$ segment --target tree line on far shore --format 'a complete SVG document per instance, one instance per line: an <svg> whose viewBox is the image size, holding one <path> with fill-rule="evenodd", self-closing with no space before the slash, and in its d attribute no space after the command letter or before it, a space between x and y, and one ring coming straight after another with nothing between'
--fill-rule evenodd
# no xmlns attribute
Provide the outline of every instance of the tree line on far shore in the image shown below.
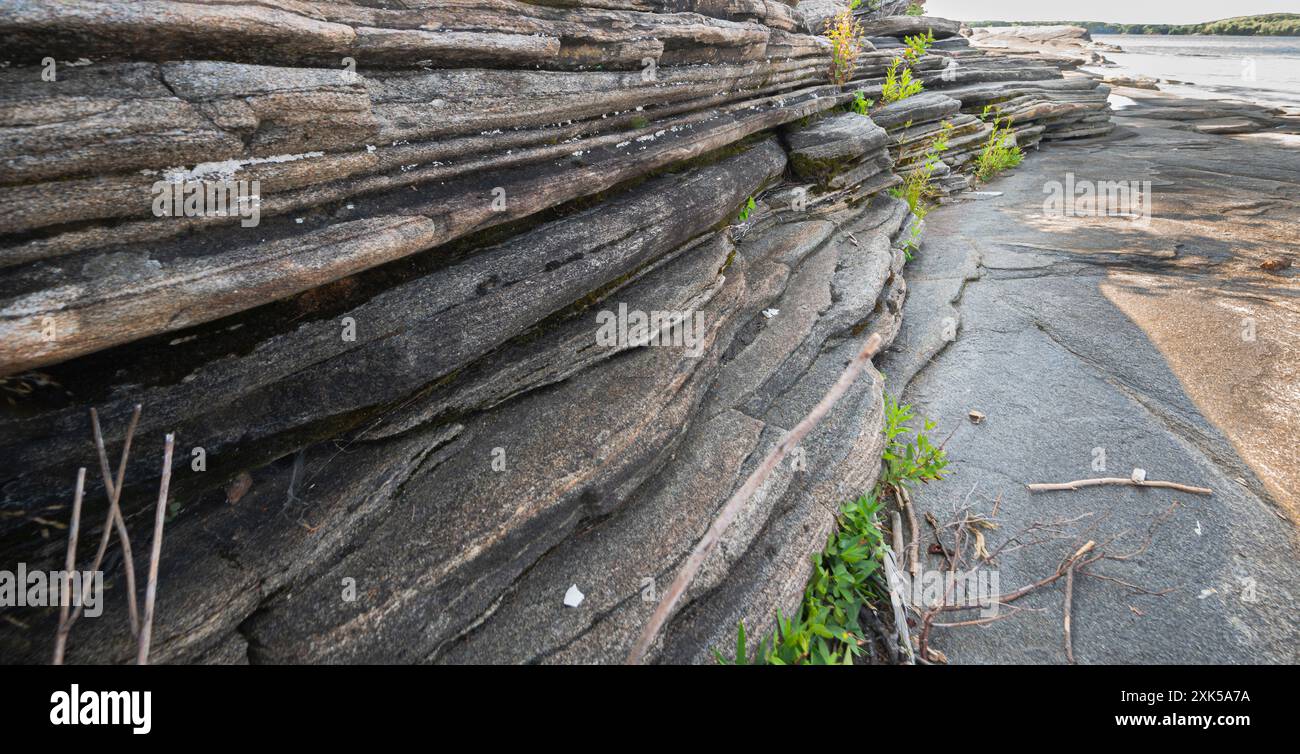
<svg viewBox="0 0 1300 754"><path fill-rule="evenodd" d="M1246 36L1300 36L1300 14L1276 13L1231 18L1199 24L1128 24L1076 21L1030 22L980 21L966 22L970 26L1006 26L1010 25L1031 26L1066 25L1081 26L1094 34L1190 35L1194 34Z"/></svg>

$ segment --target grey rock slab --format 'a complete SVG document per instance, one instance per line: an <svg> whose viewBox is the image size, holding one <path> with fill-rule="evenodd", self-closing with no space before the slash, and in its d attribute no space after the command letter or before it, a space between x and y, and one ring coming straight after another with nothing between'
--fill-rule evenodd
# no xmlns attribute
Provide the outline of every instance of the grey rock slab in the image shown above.
<svg viewBox="0 0 1300 754"><path fill-rule="evenodd" d="M764 432L762 422L728 410L693 425L673 455L673 461L638 490L626 506L610 518L578 534L550 552L525 575L486 621L435 658L441 662L621 662L679 567L745 473L778 438ZM564 608L559 597L575 582L587 597L577 609ZM749 510L767 510L762 501L785 489L777 483L775 493L765 489ZM695 592L710 585L703 574Z"/></svg>
<svg viewBox="0 0 1300 754"><path fill-rule="evenodd" d="M962 102L947 95L935 92L924 92L905 99L882 106L872 111L871 116L872 120L883 128L891 130L909 123L916 125L949 117L959 112L962 107Z"/></svg>
<svg viewBox="0 0 1300 754"><path fill-rule="evenodd" d="M840 113L825 117L810 126L787 128L785 136L791 158L797 162L803 160L818 162L849 160L865 156L882 149L887 145L888 137L883 128L874 123L872 118L852 113Z"/></svg>
<svg viewBox="0 0 1300 754"><path fill-rule="evenodd" d="M1295 153L1162 128L1136 116L1129 137L1044 149L1014 173L989 184L1003 195L993 200L941 207L932 212L907 305L899 348L938 355L891 354L880 366L894 379L909 381L902 399L939 424L934 436L949 437L950 477L917 490L916 503L942 520L966 497L985 514L998 502L1000 527L989 547L1034 523L1088 516L1071 530L1098 543L1120 535L1112 553L1136 549L1156 517L1178 502L1141 559L1095 565L1095 572L1169 594L1143 595L1102 579L1076 579L1073 610L1074 652L1081 663L1296 663L1295 585L1300 582L1293 516L1295 463L1272 448L1292 446L1300 431L1288 417L1284 374L1295 360L1266 335L1254 346L1240 342L1242 306L1274 333L1293 326L1294 281L1268 280L1251 264L1265 247L1292 250L1283 230L1295 207L1270 204L1267 220L1247 228L1226 208L1249 207L1260 191L1289 190L1275 168L1297 160ZM1060 585L1024 598L1021 607L1037 608L978 629L941 629L933 644L956 663L1063 663ZM1043 187L1070 174L1090 180L1155 179L1153 221L1145 227L1120 218L1055 217L1043 211ZM1072 544L1069 540L1006 552L997 560L1004 593L1053 573ZM1211 487L1213 496L1121 487L1029 494L1026 483L1126 475L1137 466L1150 478ZM950 317L961 317L955 341L934 335ZM978 426L966 419L972 409L987 415ZM1105 471L1095 468L1099 448L1105 453Z"/></svg>
<svg viewBox="0 0 1300 754"><path fill-rule="evenodd" d="M922 16L896 15L879 18L863 19L863 27L867 35L899 38L932 32L936 39L944 39L958 36L961 28L961 22L942 18ZM859 11L860 16L864 11Z"/></svg>

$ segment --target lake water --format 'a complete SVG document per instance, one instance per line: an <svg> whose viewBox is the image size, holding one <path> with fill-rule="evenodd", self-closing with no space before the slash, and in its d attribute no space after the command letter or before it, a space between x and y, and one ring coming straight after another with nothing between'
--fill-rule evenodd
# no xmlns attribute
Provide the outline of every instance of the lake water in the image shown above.
<svg viewBox="0 0 1300 754"><path fill-rule="evenodd" d="M1242 99L1260 103L1300 110L1300 37L1284 37L1109 35L1092 35L1096 41L1119 46L1124 53L1102 52L1104 56L1130 74L1185 82L1193 86L1159 84L1161 90L1182 96ZM1114 74L1114 68L1089 70Z"/></svg>

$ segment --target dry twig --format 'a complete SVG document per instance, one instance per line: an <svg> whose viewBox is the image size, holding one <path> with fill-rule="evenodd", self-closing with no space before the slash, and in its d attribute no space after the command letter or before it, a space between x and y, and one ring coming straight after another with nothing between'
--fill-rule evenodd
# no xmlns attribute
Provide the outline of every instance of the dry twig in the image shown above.
<svg viewBox="0 0 1300 754"><path fill-rule="evenodd" d="M123 559L128 599L128 610L132 635L138 638L139 618L136 597L133 556L129 538L119 504L131 443L142 409L141 404L136 404L125 438L115 482L112 476L97 411L92 407L90 412L94 437L102 474L109 501L109 509L100 544L91 571L98 570L104 557L111 532L116 529L123 552ZM72 618L73 622L81 615L80 605Z"/></svg>
<svg viewBox="0 0 1300 754"><path fill-rule="evenodd" d="M1130 478L1097 478L1080 480L1063 483L1039 483L1026 485L1031 492L1076 490L1086 487L1108 485L1121 485L1141 487L1152 487L1173 489L1194 494L1213 495L1212 489L1165 481L1140 481Z"/></svg>
<svg viewBox="0 0 1300 754"><path fill-rule="evenodd" d="M90 410L95 443L109 503L108 510L99 545L89 570L92 574L100 570L112 534L115 529L122 543L131 632L136 642L137 664L147 664L156 596L158 571L174 447L174 435L168 434L165 441L164 465L156 514L146 593L143 626L137 611L133 561L128 534L119 503L133 436L138 424L142 407L137 403L125 435L123 448L115 480L111 474L100 424L95 409ZM84 591L75 610L70 611L71 576L75 570L86 469L82 467L78 472L65 565L60 612L52 664L63 664L68 636L73 625L82 613L85 603Z"/></svg>
<svg viewBox="0 0 1300 754"><path fill-rule="evenodd" d="M1072 562L1067 570L1063 612L1063 621L1064 643L1066 656L1068 664L1075 664L1072 648L1071 615L1075 567Z"/></svg>
<svg viewBox="0 0 1300 754"><path fill-rule="evenodd" d="M75 490L65 563L65 569L61 592L59 621L52 664L62 666L67 637L71 627L70 610L72 573L75 569L81 508L83 498L86 467L81 467L78 472ZM84 592L85 588L83 583L82 590L84 603Z"/></svg>
<svg viewBox="0 0 1300 754"><path fill-rule="evenodd" d="M1012 603L1063 578L1066 582L1063 614L1065 654L1068 662L1075 663L1072 643L1073 589L1076 576L1087 576L1115 583L1137 593L1162 596L1173 589L1155 591L1103 574L1091 573L1087 567L1102 561L1125 561L1141 556L1150 546L1157 528L1171 516L1179 504L1175 502L1154 518L1143 541L1133 552L1111 555L1104 549L1131 532L1127 530L1101 541L1090 539L1073 549L1052 574L997 598L997 606L1017 609ZM1095 517L1090 512L1073 518L1048 522L1035 522L1018 534L1011 536L984 559L989 562L1002 553L1027 546L1042 544L1071 537L1077 542L1093 532L1108 516ZM920 656L927 659L932 651L928 646L931 629L935 627L951 628L989 624L1008 616L1004 615L938 624L934 620L940 613L970 610L971 606L948 603L946 594L944 603L926 611L922 617L922 628L919 640ZM958 512L959 517L954 523L957 548L951 559L955 562L963 550L962 533L967 527L985 525L991 521L977 514L973 518L964 505ZM1066 535L1062 528L1089 518L1093 521L1077 535ZM1049 536L1027 541L1028 534L1042 532ZM932 521L938 539L939 525Z"/></svg>
<svg viewBox="0 0 1300 754"><path fill-rule="evenodd" d="M919 529L917 516L908 491L900 484L896 489L898 497L908 515L911 541L909 553L909 571L914 578L918 576L920 571L919 540Z"/></svg>
<svg viewBox="0 0 1300 754"><path fill-rule="evenodd" d="M167 434L165 440L164 460L158 501L155 516L155 522L145 598L144 617L139 636L137 659L137 665L147 665L150 645L156 593L157 579L171 472L174 442L174 434Z"/></svg>

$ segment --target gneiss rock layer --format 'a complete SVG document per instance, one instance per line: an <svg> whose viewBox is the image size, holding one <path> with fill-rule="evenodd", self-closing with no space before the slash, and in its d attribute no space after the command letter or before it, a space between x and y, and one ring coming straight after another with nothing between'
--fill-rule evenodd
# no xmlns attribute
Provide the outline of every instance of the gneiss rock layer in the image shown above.
<svg viewBox="0 0 1300 754"><path fill-rule="evenodd" d="M87 409L97 407L115 454L134 403L145 406L126 475L124 506L133 531L151 519L163 433L179 436L154 633L155 662L615 662L623 657L663 589L721 505L767 451L813 406L872 332L893 339L905 294L902 247L917 240L907 204L888 195L945 121L954 123L954 154L942 173L950 189L988 127L978 116L987 103L1012 102L1022 136L1069 135L1105 89L1029 60L993 61L949 38L916 67L932 93L879 110L880 121L844 110L855 90L878 91L890 50L869 51L849 87L829 84L830 50L795 2L606 0L319 3L89 2L10 2L0 8L0 38L17 57L0 72L0 458L0 549L4 562L58 562L76 467L96 468ZM768 483L726 536L652 654L652 660L706 662L742 621L754 635L770 632L777 611L793 612L840 503L870 488L879 467L882 379L868 372ZM79 623L69 644L69 662L129 661L120 553L111 549L106 617ZM211 186L258 181L260 215L155 212L158 186ZM53 612L28 611L0 623L0 660L44 662L53 636ZM885 47L923 27L945 37L950 21L864 17ZM91 484L82 542L97 538L106 498ZM563 604L571 586L585 595L575 608Z"/></svg>

